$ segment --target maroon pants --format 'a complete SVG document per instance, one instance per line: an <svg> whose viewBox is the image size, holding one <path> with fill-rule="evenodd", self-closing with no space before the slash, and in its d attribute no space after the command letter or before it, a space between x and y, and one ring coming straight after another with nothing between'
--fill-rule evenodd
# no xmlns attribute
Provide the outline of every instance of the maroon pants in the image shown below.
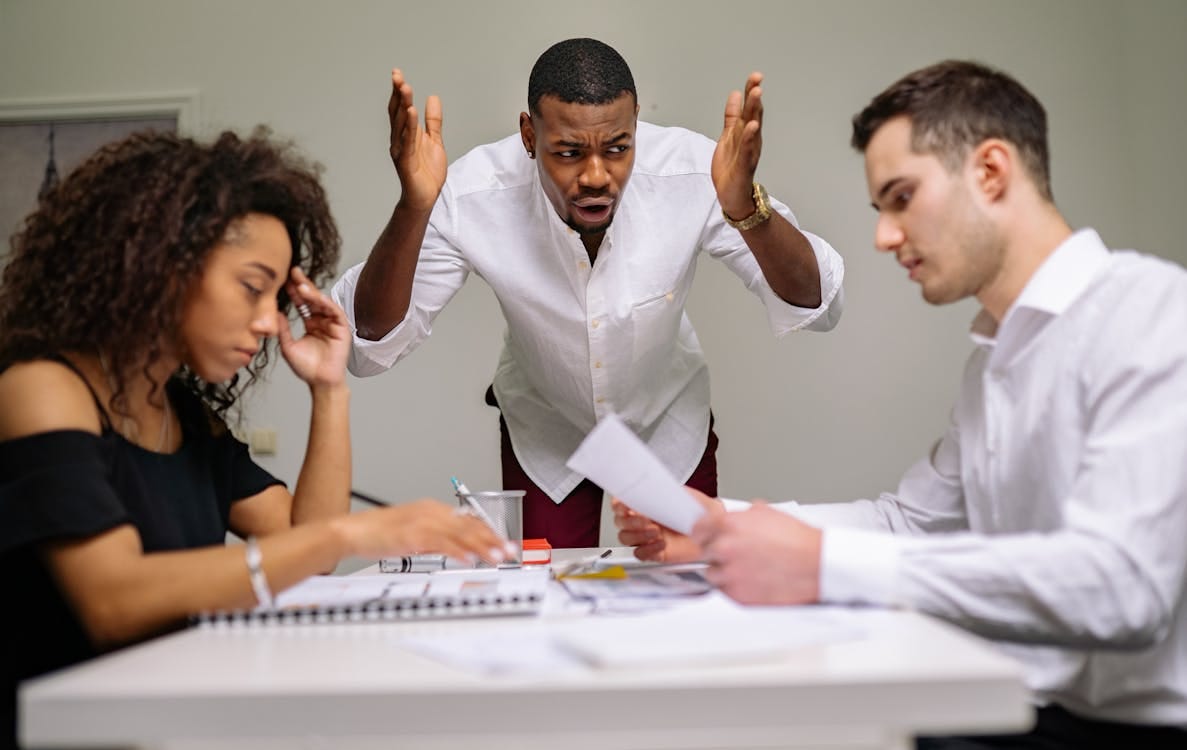
<svg viewBox="0 0 1187 750"><path fill-rule="evenodd" d="M560 504L556 503L528 477L514 454L505 421L500 417L502 479L503 489L525 490L523 509L523 538L546 538L553 548L596 547L599 543L603 497L603 490L588 479L582 481ZM713 418L710 414L710 428L706 447L700 462L685 484L713 497L717 496L717 476L716 453L718 439L713 429Z"/></svg>

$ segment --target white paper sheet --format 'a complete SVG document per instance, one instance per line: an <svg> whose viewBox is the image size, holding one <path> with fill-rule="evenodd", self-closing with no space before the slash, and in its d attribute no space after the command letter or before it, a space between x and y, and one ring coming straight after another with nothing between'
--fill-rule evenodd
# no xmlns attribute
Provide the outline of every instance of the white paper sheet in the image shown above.
<svg viewBox="0 0 1187 750"><path fill-rule="evenodd" d="M627 616L545 620L521 620L512 625L494 620L488 628L444 633L424 634L398 639L401 646L438 661L484 675L563 675L587 672L592 668L670 668L767 663L784 658L804 647L864 638L872 612L828 607L749 607L736 604L719 593L713 593L655 612Z"/></svg>
<svg viewBox="0 0 1187 750"><path fill-rule="evenodd" d="M797 607L748 607L736 604L717 592L694 599L691 603L640 616L610 619L596 618L561 624L554 630L553 638L558 646L598 667L623 667L627 668L768 662L809 646L862 638L864 630L854 613L839 609L807 606Z"/></svg>
<svg viewBox="0 0 1187 750"><path fill-rule="evenodd" d="M704 511L638 437L615 414L609 414L599 422L569 459L566 466L591 480L636 511L680 533L688 534L695 522Z"/></svg>
<svg viewBox="0 0 1187 750"><path fill-rule="evenodd" d="M487 675L544 675L553 676L589 672L589 663L553 642L547 627L537 621L514 628L497 627L459 632L418 635L400 640L400 645L435 660L460 668Z"/></svg>
<svg viewBox="0 0 1187 750"><path fill-rule="evenodd" d="M429 576L425 574L410 574L403 576L380 574L369 575L361 574L348 576L319 575L312 576L281 592L276 596L275 608L280 610L319 606L327 608L344 607L385 599L414 598L423 596L428 588ZM266 608L256 607L260 611Z"/></svg>

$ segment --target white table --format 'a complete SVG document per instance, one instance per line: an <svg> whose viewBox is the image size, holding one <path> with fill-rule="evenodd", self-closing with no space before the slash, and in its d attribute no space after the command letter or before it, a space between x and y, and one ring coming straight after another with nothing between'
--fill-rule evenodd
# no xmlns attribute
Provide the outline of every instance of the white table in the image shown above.
<svg viewBox="0 0 1187 750"><path fill-rule="evenodd" d="M401 647L400 640L414 634L459 632L473 628L537 628L543 634L556 616L224 629L192 628L21 685L19 706L22 742L29 748L126 746L196 750L200 748L425 748L429 749L562 747L566 750L633 748L907 748L915 732L1016 731L1032 720L1020 668L980 641L948 625L917 614L869 610L867 634L861 639L803 648L771 663L654 669L589 669L578 674L489 677L448 666Z"/></svg>

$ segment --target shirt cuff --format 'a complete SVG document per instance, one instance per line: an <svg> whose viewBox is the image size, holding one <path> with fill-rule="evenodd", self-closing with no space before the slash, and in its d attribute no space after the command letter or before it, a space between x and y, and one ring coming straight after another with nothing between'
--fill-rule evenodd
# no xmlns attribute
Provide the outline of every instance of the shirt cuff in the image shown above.
<svg viewBox="0 0 1187 750"><path fill-rule="evenodd" d="M833 527L823 529L820 580L820 599L822 603L841 604L863 604L881 606L893 606L898 603L899 568L901 555L899 541L889 534L848 528Z"/></svg>
<svg viewBox="0 0 1187 750"><path fill-rule="evenodd" d="M778 338L799 330L828 331L835 327L842 313L844 296L843 291L844 261L826 240L809 232L800 230L812 247L818 267L823 298L821 304L814 308L798 307L781 299L763 278L769 292L769 298L764 298L769 325Z"/></svg>

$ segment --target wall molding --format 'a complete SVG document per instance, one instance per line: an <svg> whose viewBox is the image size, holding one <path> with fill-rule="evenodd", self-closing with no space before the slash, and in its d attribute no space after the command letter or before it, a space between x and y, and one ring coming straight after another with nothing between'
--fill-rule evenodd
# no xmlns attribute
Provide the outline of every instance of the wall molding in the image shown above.
<svg viewBox="0 0 1187 750"><path fill-rule="evenodd" d="M138 94L119 96L96 96L0 100L0 123L109 119L113 120L160 116L176 116L179 134L196 135L199 121L199 95L196 90L170 93Z"/></svg>

